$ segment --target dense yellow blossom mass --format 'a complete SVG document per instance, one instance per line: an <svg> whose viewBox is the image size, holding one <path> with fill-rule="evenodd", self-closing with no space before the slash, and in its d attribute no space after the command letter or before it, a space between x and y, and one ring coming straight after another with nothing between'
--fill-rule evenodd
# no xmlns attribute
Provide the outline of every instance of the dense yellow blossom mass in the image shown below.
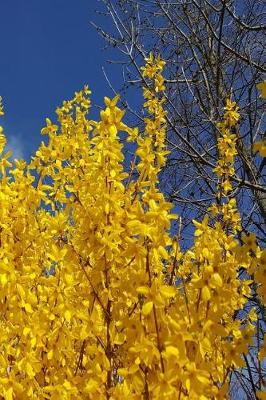
<svg viewBox="0 0 266 400"><path fill-rule="evenodd" d="M9 154L3 153L6 138L0 129L1 174L0 187L0 305L1 309L0 332L0 399L77 400L93 399L128 400L190 399L195 400L226 399L230 372L243 365L242 353L247 353L255 328L256 314L254 310L240 313L251 293L251 279L238 278L241 267L260 284L259 293L265 303L266 263L266 250L260 250L254 238L244 236L241 242L235 238L235 233L242 229L235 199L226 197L232 188L236 139L231 129L240 118L236 104L227 99L224 119L217 127L220 133L218 142L219 160L215 171L218 177L217 203L202 222L195 221L195 241L190 250L182 253L175 237L170 234L171 220L177 218L171 211L172 206L158 189L158 174L165 163L168 152L165 144L166 124L164 102L163 60L150 55L143 70L147 85L144 89L146 115L144 133L123 123L124 112L118 106L119 97L105 99L105 106L98 121L88 119L90 106L89 91L87 86L57 109L57 125L47 118L42 134L48 135L48 144L43 142L29 164L21 160L9 161ZM118 132L126 132L129 141L138 143L130 172L125 172L123 149ZM260 355L265 356L265 346Z"/></svg>

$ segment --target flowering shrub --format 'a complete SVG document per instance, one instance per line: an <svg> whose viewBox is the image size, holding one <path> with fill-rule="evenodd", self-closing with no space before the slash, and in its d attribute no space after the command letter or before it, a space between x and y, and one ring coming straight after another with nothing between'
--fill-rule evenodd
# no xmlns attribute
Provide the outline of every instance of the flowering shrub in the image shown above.
<svg viewBox="0 0 266 400"><path fill-rule="evenodd" d="M217 126L220 133L218 144L220 156L215 171L218 178L217 201L202 222L195 221L195 240L190 250L182 252L175 236L170 234L171 220L178 217L171 213L172 206L158 189L158 174L165 164L168 152L165 143L166 126L163 95L164 81L162 74L164 61L150 55L142 72L148 83L144 90L146 116L143 134L123 123L124 112L117 105L119 98L106 99L99 121L88 120L90 90L86 87L57 109L58 123L54 124L48 117L41 133L48 136L48 144L42 143L29 164L21 160L9 161L10 154L3 153L6 140L1 127L0 133L1 169L0 192L0 305L1 309L0 336L0 387L1 399L162 399L226 399L230 372L243 365L242 353L246 354L254 336L256 311L240 312L251 294L252 279L240 279L239 272L242 268L260 284L258 291L265 304L266 252L258 247L254 235L242 236L241 243L235 236L242 229L235 199L228 196L232 189L236 148L236 138L232 130L239 118L237 105L228 99L225 108L224 119ZM129 172L125 172L123 148L118 132L126 132L128 141L137 142L136 151ZM261 357L265 357L265 347L261 351Z"/></svg>

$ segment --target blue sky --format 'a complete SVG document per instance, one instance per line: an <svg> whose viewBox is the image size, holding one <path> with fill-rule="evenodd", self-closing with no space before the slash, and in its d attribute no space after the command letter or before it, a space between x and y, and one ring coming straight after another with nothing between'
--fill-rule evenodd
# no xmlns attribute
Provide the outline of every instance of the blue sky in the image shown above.
<svg viewBox="0 0 266 400"><path fill-rule="evenodd" d="M108 27L108 19L95 14L95 8L99 9L101 4L96 0L9 0L1 2L0 20L0 94L4 99L5 115L1 121L14 156L29 159L31 154L35 151L43 138L40 134L40 129L45 125L45 117L55 118L54 110L65 99L71 98L74 92L87 83L93 92L92 99L95 104L102 104L102 100L105 95L113 95L104 77L102 70L102 65L117 84L121 81L121 74L118 68L113 68L105 61L112 56L112 51L104 50L104 42L88 21L94 20Z"/></svg>

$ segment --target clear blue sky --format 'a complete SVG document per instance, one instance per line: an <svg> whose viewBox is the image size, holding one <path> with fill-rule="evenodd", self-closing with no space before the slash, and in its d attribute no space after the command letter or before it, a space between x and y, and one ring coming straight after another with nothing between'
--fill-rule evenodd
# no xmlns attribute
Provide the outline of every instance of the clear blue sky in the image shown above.
<svg viewBox="0 0 266 400"><path fill-rule="evenodd" d="M0 3L0 95L3 96L6 115L0 120L15 156L29 158L37 148L43 138L40 134L40 129L45 125L45 117L55 118L54 110L65 99L71 98L73 93L87 83L93 91L93 102L101 105L104 95L112 95L102 72L102 65L112 76L112 80L118 83L121 78L119 68L113 69L105 62L111 56L110 51L103 50L104 42L88 21L92 20L108 26L108 20L103 17L96 16L95 9L100 7L100 3L96 0L7 0Z"/></svg>

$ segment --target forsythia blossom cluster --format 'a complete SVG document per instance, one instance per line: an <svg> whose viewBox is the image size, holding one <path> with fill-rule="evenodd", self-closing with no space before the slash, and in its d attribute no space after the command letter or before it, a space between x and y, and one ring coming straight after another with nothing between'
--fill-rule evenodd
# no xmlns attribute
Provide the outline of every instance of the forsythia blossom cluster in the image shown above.
<svg viewBox="0 0 266 400"><path fill-rule="evenodd" d="M250 271L265 286L265 253L256 246L255 259L248 240L242 246L220 221L211 227L206 216L202 222L196 222L195 241L190 250L182 253L177 242L170 236L171 212L172 206L158 189L158 174L165 163L167 152L165 145L165 112L163 108L164 81L162 75L164 61L151 55L142 73L149 81L144 89L145 105L148 114L143 135L123 122L124 112L117 105L119 98L106 99L98 121L88 119L90 104L88 86L57 109L57 125L48 118L41 134L48 135L48 143L43 142L29 164L20 159L10 164L7 153L1 156L0 204L0 398L5 400L26 399L78 400L95 399L125 400L172 399L226 399L230 372L243 365L242 354L247 352L253 338L255 311L244 312L243 308L250 293L250 280L239 279L239 266ZM235 152L235 137L228 131L238 118L235 105L228 101L224 121L220 127L223 135L219 143L220 157L217 172L225 198L229 190ZM137 141L136 157L129 174L124 171L123 146L119 138L120 131L127 132L129 141ZM227 203L234 211L226 212L227 224L237 226L235 204ZM1 130L0 145L3 151L5 139Z"/></svg>
<svg viewBox="0 0 266 400"><path fill-rule="evenodd" d="M238 111L239 107L235 103L228 99L226 101L223 121L218 123L217 127L220 133L220 137L218 139L218 148L219 156L216 168L214 170L219 180L217 191L217 196L218 204L213 204L210 209L214 215L220 215L222 218L224 223L224 227L230 228L234 233L241 229L240 222L240 216L237 209L236 200L234 197L228 198L228 195L233 189L231 180L235 173L234 164L234 159L237 153L236 144L237 138L236 134L231 131L238 123L240 115Z"/></svg>

